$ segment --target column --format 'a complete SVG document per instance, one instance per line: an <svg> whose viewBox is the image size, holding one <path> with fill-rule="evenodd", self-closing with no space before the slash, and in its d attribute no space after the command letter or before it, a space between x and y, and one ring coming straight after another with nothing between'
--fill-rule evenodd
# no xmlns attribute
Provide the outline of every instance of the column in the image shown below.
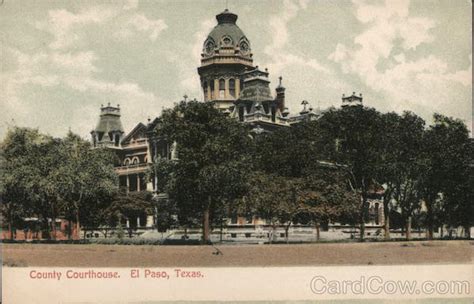
<svg viewBox="0 0 474 304"><path fill-rule="evenodd" d="M207 94L206 98L208 99L206 100L210 100L212 99L210 82L208 80Z"/></svg>
<svg viewBox="0 0 474 304"><path fill-rule="evenodd" d="M137 217L137 227L141 227L140 224L140 217Z"/></svg>
<svg viewBox="0 0 474 304"><path fill-rule="evenodd" d="M229 91L229 78L225 78L225 88L224 99L229 99L230 94Z"/></svg>
<svg viewBox="0 0 474 304"><path fill-rule="evenodd" d="M140 174L137 174L137 191L141 191L140 186L141 186L140 183Z"/></svg>
<svg viewBox="0 0 474 304"><path fill-rule="evenodd" d="M214 99L219 99L219 79L214 79Z"/></svg>
<svg viewBox="0 0 474 304"><path fill-rule="evenodd" d="M240 80L241 79L237 78L235 80L235 99L239 99L238 98L240 94Z"/></svg>
<svg viewBox="0 0 474 304"><path fill-rule="evenodd" d="M129 193L130 189L130 184L129 175L126 175L126 192Z"/></svg>
<svg viewBox="0 0 474 304"><path fill-rule="evenodd" d="M171 159L173 160L177 159L176 154L176 148L177 144L178 143L174 142L173 143L171 146Z"/></svg>

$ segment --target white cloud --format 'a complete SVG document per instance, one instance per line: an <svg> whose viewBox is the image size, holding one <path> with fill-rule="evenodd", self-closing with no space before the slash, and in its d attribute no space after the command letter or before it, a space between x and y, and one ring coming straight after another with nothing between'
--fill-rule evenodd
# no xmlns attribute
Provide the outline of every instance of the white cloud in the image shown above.
<svg viewBox="0 0 474 304"><path fill-rule="evenodd" d="M186 93L194 98L202 99L202 94L200 84L199 76L193 67L200 66L201 55L204 41L216 22L212 17L203 21L202 22L193 36L194 40L192 45L189 49L189 53L184 56L179 56L175 53L169 53L167 60L178 67L180 78L180 85L184 92L182 93Z"/></svg>
<svg viewBox="0 0 474 304"><path fill-rule="evenodd" d="M448 63L433 55L416 57L416 50L419 45L432 43L435 38L430 30L436 26L434 20L425 17L411 16L409 11L410 1L387 1L382 4L368 4L364 1L354 1L356 8L356 17L365 26L365 30L354 38L353 45L349 46L338 44L332 54L328 58L334 62L339 63L343 72L357 75L367 86L384 96L390 105L390 110L425 109L449 109L452 96L457 96L450 84L455 83L465 86L471 85L472 59L471 67L466 70L450 72ZM386 68L382 71L379 65L385 63ZM411 55L409 60L405 53L410 51Z"/></svg>
<svg viewBox="0 0 474 304"><path fill-rule="evenodd" d="M286 48L288 44L290 35L288 25L298 15L299 11L307 9L309 1L303 0L297 1L285 0L282 8L279 14L274 15L269 18L269 22L270 32L273 34L272 39L272 43L265 47L264 52L266 54L270 57L270 62L266 63L272 73L279 74L286 67L293 65L297 65L301 67L308 67L314 70L329 73L329 69L322 64L315 58L306 58L289 52Z"/></svg>
<svg viewBox="0 0 474 304"><path fill-rule="evenodd" d="M120 38L127 38L133 35L133 32L139 32L147 34L149 39L152 41L156 40L160 33L168 27L164 20L160 19L155 20L149 19L143 14L135 14L129 18L124 27L118 31L115 35Z"/></svg>
<svg viewBox="0 0 474 304"><path fill-rule="evenodd" d="M36 28L49 32L54 36L54 41L48 46L52 49L58 50L59 49L64 49L73 45L80 40L83 33L79 30L85 26L93 24L101 24L113 17L116 16L119 11L115 8L102 6L96 6L83 10L76 14L64 9L52 10L48 11L48 17L46 21L36 23Z"/></svg>
<svg viewBox="0 0 474 304"><path fill-rule="evenodd" d="M126 1L126 2L123 7L124 10L128 10L135 9L138 7L138 2L140 1L136 0L130 0Z"/></svg>

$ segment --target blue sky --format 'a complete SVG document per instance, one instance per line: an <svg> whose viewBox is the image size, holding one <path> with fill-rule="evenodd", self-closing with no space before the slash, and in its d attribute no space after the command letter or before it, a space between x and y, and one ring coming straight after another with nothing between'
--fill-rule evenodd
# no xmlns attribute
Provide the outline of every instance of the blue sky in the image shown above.
<svg viewBox="0 0 474 304"><path fill-rule="evenodd" d="M170 1L7 1L0 7L1 45L1 88L0 137L4 136L6 129L13 125L35 127L54 136L62 136L70 129L86 138L97 122L101 103L121 104L122 120L127 132L136 124L159 115L163 107L170 107L185 94L200 99L202 95L197 74L202 44L215 23L215 16L225 8L226 0ZM315 107L339 106L342 93L363 93L365 104L384 112L412 110L427 120L436 112L462 119L471 127L472 121L472 18L470 1L427 0L353 1L276 1L228 0L229 9L239 15L238 24L250 41L255 64L269 69L273 88L277 85L278 76L282 76L291 113L299 112L301 100L306 99Z"/></svg>

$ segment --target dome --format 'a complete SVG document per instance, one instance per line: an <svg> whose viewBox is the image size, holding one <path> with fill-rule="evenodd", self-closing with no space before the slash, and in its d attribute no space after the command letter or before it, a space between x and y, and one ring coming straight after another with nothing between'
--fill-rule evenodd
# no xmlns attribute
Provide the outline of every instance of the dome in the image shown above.
<svg viewBox="0 0 474 304"><path fill-rule="evenodd" d="M212 30L209 34L205 42L204 41L203 53L209 56L214 54L214 50L224 47L225 48L237 48L244 54L250 54L250 44L248 40L243 32L236 24L238 16L232 13L226 9L225 11L221 13L216 16L218 23Z"/></svg>

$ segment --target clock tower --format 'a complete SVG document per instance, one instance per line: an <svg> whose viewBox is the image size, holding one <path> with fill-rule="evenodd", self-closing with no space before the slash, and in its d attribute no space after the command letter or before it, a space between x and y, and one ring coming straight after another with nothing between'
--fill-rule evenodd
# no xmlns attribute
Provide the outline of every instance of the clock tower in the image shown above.
<svg viewBox="0 0 474 304"><path fill-rule="evenodd" d="M238 98L243 86L243 75L246 71L254 69L252 55L249 41L243 32L236 24L238 16L226 9L221 13L216 16L217 24L210 32L203 45L203 50L201 56L201 65L198 69L202 89L204 97L204 101L213 101L219 109L225 111L232 107Z"/></svg>

